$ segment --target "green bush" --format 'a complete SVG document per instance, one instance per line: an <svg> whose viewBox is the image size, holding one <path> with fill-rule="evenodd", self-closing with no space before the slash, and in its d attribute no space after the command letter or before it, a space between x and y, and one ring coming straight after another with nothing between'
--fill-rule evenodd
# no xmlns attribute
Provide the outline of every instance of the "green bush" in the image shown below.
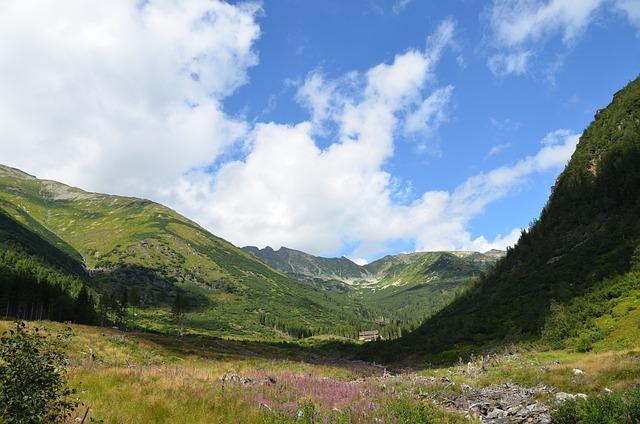
<svg viewBox="0 0 640 424"><path fill-rule="evenodd" d="M61 346L69 337L68 333L54 337L42 334L38 329L28 330L23 322L16 322L15 329L5 333L0 339L0 416L5 424L31 424L64 422L78 405L78 401L72 398L73 391L68 387L65 372L66 358Z"/></svg>
<svg viewBox="0 0 640 424"><path fill-rule="evenodd" d="M566 401L558 405L552 414L552 422L558 424L637 424L640 420L640 386L639 386L623 394L617 393L593 395L585 400L579 399Z"/></svg>

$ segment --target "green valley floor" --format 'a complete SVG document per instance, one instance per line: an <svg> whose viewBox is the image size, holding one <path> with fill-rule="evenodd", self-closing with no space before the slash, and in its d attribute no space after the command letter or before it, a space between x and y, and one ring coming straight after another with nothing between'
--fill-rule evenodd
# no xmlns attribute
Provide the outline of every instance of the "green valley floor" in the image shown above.
<svg viewBox="0 0 640 424"><path fill-rule="evenodd" d="M75 412L81 418L88 409L88 417L108 423L279 423L296 422L319 423L460 423L549 422L552 412L556 422L579 422L563 419L564 409L594 408L583 397L605 403L622 398L616 394L632 388L640 377L640 349L627 349L614 352L582 353L563 351L536 351L523 345L505 348L493 354L448 366L431 366L425 363L402 369L348 359L336 347L337 342L319 341L312 343L265 343L198 337L170 337L147 333L129 333L107 328L71 325L73 334L67 347L69 358L68 377L83 405ZM67 325L53 322L31 322L29 326L38 326L53 334L62 332ZM8 321L0 321L0 332L8 330L13 324ZM613 424L617 417L590 417ZM564 405L555 413L561 399Z"/></svg>

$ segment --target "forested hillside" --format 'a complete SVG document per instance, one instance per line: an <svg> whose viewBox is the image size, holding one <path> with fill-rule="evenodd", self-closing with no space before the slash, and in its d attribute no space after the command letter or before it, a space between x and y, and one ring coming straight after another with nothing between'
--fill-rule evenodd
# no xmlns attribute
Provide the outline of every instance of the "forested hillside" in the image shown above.
<svg viewBox="0 0 640 424"><path fill-rule="evenodd" d="M527 339L540 339L556 346L571 344L583 350L594 348L603 340L613 338L624 344L624 338L638 336L637 323L623 332L624 327L637 318L639 275L634 272L640 265L640 105L640 78L615 94L609 107L597 112L594 120L581 137L575 152L563 173L558 178L548 202L537 221L522 234L516 246L465 295L452 303L414 332L388 348L395 356L401 350L409 355L450 351L455 358L458 351L485 345Z"/></svg>
<svg viewBox="0 0 640 424"><path fill-rule="evenodd" d="M472 285L475 278L479 276L504 255L504 251L494 250L485 253L473 252L419 252L389 255L365 265L357 265L346 257L334 258L319 257L284 247L275 250L269 247L259 249L249 245L243 249L291 277L328 291L336 291L358 299L375 315L378 325L383 324L382 333L384 338L396 338L417 327L427 318L448 304Z"/></svg>
<svg viewBox="0 0 640 424"><path fill-rule="evenodd" d="M82 323L97 323L96 301L87 288L85 282L87 277L80 263L16 221L4 211L0 210L0 315L6 318L10 317L30 319L69 320Z"/></svg>

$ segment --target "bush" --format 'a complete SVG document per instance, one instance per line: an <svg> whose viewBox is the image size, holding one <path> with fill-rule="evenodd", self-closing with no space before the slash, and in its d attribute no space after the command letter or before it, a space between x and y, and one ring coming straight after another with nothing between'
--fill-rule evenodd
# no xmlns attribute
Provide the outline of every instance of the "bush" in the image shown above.
<svg viewBox="0 0 640 424"><path fill-rule="evenodd" d="M68 387L65 372L66 358L62 348L64 342L70 337L68 333L54 337L41 334L38 329L28 330L23 322L16 322L14 330L4 333L0 340L0 415L6 424L18 424L59 423L64 421L78 405L78 401L72 398L73 391Z"/></svg>
<svg viewBox="0 0 640 424"><path fill-rule="evenodd" d="M594 395L584 400L579 399L575 400L569 400L559 404L552 414L552 422L558 424L637 424L640 420L640 385L625 394L615 393Z"/></svg>

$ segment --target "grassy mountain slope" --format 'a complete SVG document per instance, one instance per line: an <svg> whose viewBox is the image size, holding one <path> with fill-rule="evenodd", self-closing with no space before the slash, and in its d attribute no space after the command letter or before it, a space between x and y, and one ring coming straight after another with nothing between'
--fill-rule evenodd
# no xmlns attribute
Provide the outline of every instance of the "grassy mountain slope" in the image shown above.
<svg viewBox="0 0 640 424"><path fill-rule="evenodd" d="M500 251L492 251L484 254L476 252L422 252L389 256L364 266L380 278L374 286L368 285L362 289L363 300L369 305L386 311L398 320L408 323L410 328L418 325L427 317L441 309L473 284L474 278L479 276L491 266L504 254Z"/></svg>
<svg viewBox="0 0 640 424"><path fill-rule="evenodd" d="M52 181L41 180L12 168L0 167L0 208L30 230L84 264L91 274L91 284L99 293L113 293L119 296L135 287L143 307L136 310L138 323L151 329L166 330L173 325L169 315L169 306L177 293L181 293L191 305L183 323L192 329L218 335L255 336L273 335L273 327L293 333L310 330L331 332L341 327L357 327L362 321L362 306L349 297L319 290L294 280L278 272L222 239L214 236L196 224L164 206L141 199L90 193Z"/></svg>
<svg viewBox="0 0 640 424"><path fill-rule="evenodd" d="M376 286L382 288L392 285L404 285L415 282L422 283L439 279L468 277L478 274L494 264L505 252L493 250L485 253L473 252L419 252L407 254L390 255L363 266L370 274L376 276Z"/></svg>
<svg viewBox="0 0 640 424"><path fill-rule="evenodd" d="M83 278L85 275L80 256L61 240L57 239L53 233L49 236L58 242L54 245L46 239L35 233L5 211L0 209L0 244L4 249L11 248L20 252L26 256L38 258L48 266L61 272ZM66 246L65 250L60 249L60 245ZM75 253L69 256L70 251Z"/></svg>
<svg viewBox="0 0 640 424"><path fill-rule="evenodd" d="M408 354L438 352L463 348L491 343L542 337L551 343L564 344L572 340L583 349L589 349L630 323L637 329L637 298L640 285L639 274L631 272L640 265L640 102L640 78L615 94L611 105L597 113L593 122L585 131L567 167L559 177L548 202L537 221L521 237L518 243L473 289L426 322L421 328L391 347L390 352L404 351Z"/></svg>
<svg viewBox="0 0 640 424"><path fill-rule="evenodd" d="M23 225L6 212L0 209L0 315L9 318L71 320L77 322L92 323L96 321L94 298L86 288L87 274L77 256L69 254ZM63 243L56 239L59 245Z"/></svg>

